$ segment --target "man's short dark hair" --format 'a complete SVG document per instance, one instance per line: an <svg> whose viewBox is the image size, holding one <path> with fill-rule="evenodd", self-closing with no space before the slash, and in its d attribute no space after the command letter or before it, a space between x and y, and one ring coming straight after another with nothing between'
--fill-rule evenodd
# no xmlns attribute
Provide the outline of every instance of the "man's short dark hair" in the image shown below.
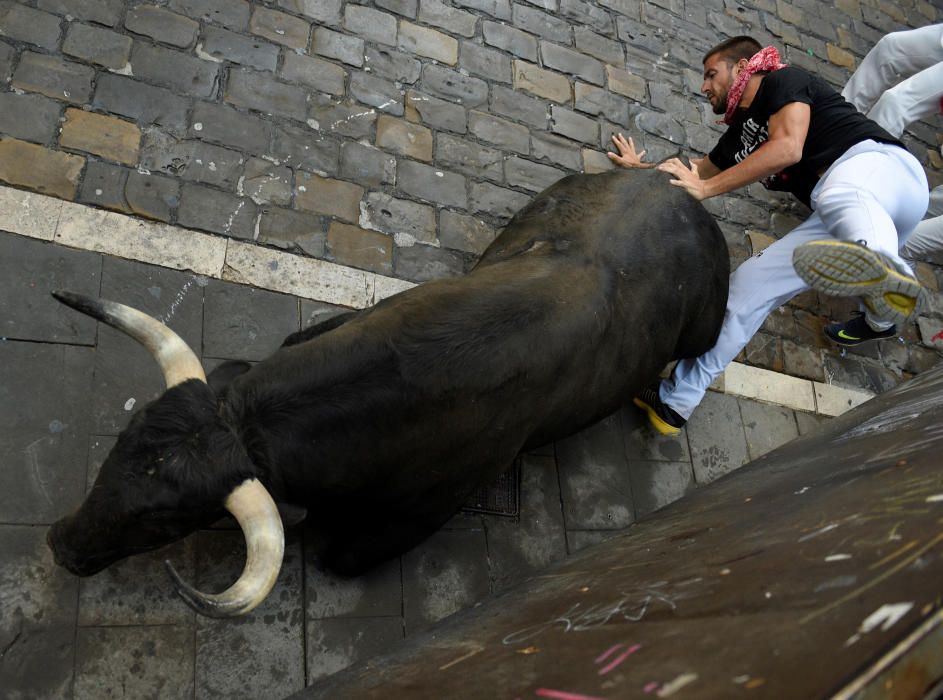
<svg viewBox="0 0 943 700"><path fill-rule="evenodd" d="M704 56L702 63L706 63L707 60L713 56L719 54L724 61L732 65L742 59L749 59L763 48L757 40L749 36L743 35L730 38L710 49Z"/></svg>

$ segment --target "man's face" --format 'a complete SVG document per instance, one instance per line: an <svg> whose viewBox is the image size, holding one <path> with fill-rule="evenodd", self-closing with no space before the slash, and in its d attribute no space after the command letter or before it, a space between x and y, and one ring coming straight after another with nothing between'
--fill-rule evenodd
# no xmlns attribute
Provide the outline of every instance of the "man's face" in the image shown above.
<svg viewBox="0 0 943 700"><path fill-rule="evenodd" d="M707 98L711 104L715 114L724 114L726 110L728 94L734 80L741 70L746 60L734 63L720 54L716 54L709 57L704 63L703 83L700 90Z"/></svg>

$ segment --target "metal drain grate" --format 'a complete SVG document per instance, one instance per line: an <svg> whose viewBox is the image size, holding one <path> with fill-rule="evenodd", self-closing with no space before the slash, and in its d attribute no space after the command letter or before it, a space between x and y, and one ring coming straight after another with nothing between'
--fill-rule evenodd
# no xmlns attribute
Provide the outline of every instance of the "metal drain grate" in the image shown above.
<svg viewBox="0 0 943 700"><path fill-rule="evenodd" d="M521 460L517 459L509 469L499 476L497 480L490 485L479 488L466 502L462 509L463 511L490 514L511 517L519 516L520 490L520 474Z"/></svg>

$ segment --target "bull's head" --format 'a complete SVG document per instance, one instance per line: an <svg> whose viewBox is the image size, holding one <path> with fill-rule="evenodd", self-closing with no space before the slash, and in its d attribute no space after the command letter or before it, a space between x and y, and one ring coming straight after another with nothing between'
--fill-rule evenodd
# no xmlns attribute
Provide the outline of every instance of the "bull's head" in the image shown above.
<svg viewBox="0 0 943 700"><path fill-rule="evenodd" d="M169 562L165 562L181 596L198 612L218 618L244 614L264 600L274 584L282 562L284 538L280 516L267 490L254 477L254 469L237 437L218 415L216 396L207 384L200 362L184 341L166 326L140 312L122 305L57 291L56 299L131 336L153 353L161 368L169 390L134 416L106 460L87 499L76 512L54 523L46 538L57 562L79 576L93 575L121 558L168 544L217 519L225 507L238 521L246 538L247 559L242 575L228 590L216 595L202 594L183 581Z"/></svg>

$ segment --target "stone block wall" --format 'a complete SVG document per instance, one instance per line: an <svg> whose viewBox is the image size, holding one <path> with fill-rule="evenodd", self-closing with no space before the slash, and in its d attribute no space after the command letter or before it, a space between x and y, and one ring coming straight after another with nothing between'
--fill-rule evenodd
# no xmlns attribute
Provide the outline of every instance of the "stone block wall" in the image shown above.
<svg viewBox="0 0 943 700"><path fill-rule="evenodd" d="M536 193L567 173L609 169L605 152L614 131L632 135L654 161L677 153L700 157L721 133L708 104L699 96L701 57L707 48L732 35L747 33L781 48L787 62L813 70L839 88L868 49L886 32L936 22L941 14L939 2L870 0L524 0L161 0L149 4L118 0L0 0L0 180L11 185L415 281L463 273L513 214ZM902 342L866 347L859 354L843 356L821 339L823 321L846 316L852 304L807 294L769 320L739 360L799 376L880 390L938 361L932 343L943 307L939 296L923 322L902 329ZM705 202L726 233L734 265L753 253L756 242L786 233L807 213L789 198L754 187ZM943 181L937 119L913 125L904 140L926 167L933 185ZM937 292L939 267L923 266L920 277Z"/></svg>

